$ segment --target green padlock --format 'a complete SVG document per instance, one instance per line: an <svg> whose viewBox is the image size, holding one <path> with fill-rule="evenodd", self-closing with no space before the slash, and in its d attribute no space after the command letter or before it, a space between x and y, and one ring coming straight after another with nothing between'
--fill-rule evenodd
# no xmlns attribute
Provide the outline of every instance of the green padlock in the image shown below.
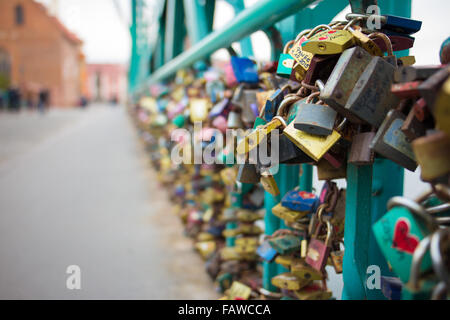
<svg viewBox="0 0 450 320"><path fill-rule="evenodd" d="M382 252L394 271L405 284L409 281L413 253L421 241L435 230L437 226L433 219L425 210L422 206L411 200L401 197L392 197L387 206L389 211L378 221L373 226L375 237ZM424 256L420 271L422 272L431 269L431 261L429 253Z"/></svg>

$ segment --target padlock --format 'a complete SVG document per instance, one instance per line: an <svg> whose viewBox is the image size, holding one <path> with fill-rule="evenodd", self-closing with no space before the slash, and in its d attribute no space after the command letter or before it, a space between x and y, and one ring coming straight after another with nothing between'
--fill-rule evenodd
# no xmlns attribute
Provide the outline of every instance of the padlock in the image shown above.
<svg viewBox="0 0 450 320"><path fill-rule="evenodd" d="M437 98L436 102L434 106L434 116L435 114L436 127L450 135L450 77L442 86Z"/></svg>
<svg viewBox="0 0 450 320"><path fill-rule="evenodd" d="M325 242L318 239L318 237L322 224L321 222L317 227L316 231L309 243L308 248L307 254L305 262L316 270L323 271L325 267L331 251L331 242L333 241L334 231L333 227L329 221L325 221L327 232L326 238Z"/></svg>
<svg viewBox="0 0 450 320"><path fill-rule="evenodd" d="M256 148L270 133L272 131L278 128L284 124L284 120L279 117L274 117L271 121L263 125L257 127L249 134L242 139L238 144L235 151L239 154L245 154ZM260 121L263 122L264 120L258 117L256 121Z"/></svg>
<svg viewBox="0 0 450 320"><path fill-rule="evenodd" d="M439 178L445 177L450 174L450 139L448 135L443 132L436 132L413 141L412 145L417 161L421 168L421 179L428 182L431 182Z"/></svg>
<svg viewBox="0 0 450 320"><path fill-rule="evenodd" d="M301 242L300 237L288 234L286 235L282 235L268 240L273 249L275 249L280 255L284 255L293 253L295 251L300 250Z"/></svg>
<svg viewBox="0 0 450 320"><path fill-rule="evenodd" d="M400 279L396 277L381 276L381 291L385 297L389 300L400 300L401 298L401 294L403 286L403 285Z"/></svg>
<svg viewBox="0 0 450 320"><path fill-rule="evenodd" d="M245 126L244 125L241 118L241 113L242 113L241 109L235 107L229 112L227 122L227 127L230 129L235 129L242 128Z"/></svg>
<svg viewBox="0 0 450 320"><path fill-rule="evenodd" d="M250 210L246 210L243 209L239 210L238 209L236 216L239 221L249 223L254 222L258 220L262 219L262 217L258 212Z"/></svg>
<svg viewBox="0 0 450 320"><path fill-rule="evenodd" d="M292 48L288 52L291 57L294 58L295 62L293 66L290 79L296 81L301 82L304 78L310 66L312 59L314 55L313 54L302 49L302 44L315 32L323 27L326 28L330 28L323 26L319 26L312 30L306 30L300 33L294 41ZM285 49L291 44L288 42Z"/></svg>
<svg viewBox="0 0 450 320"><path fill-rule="evenodd" d="M360 166L373 164L374 160L374 153L370 148L370 144L375 136L375 132L371 131L369 132L361 132L356 134L353 138L352 143L349 154L348 163Z"/></svg>
<svg viewBox="0 0 450 320"><path fill-rule="evenodd" d="M275 263L281 265L286 268L290 268L291 266L292 265L296 263L302 262L302 259L296 257L292 255L278 255L275 259Z"/></svg>
<svg viewBox="0 0 450 320"><path fill-rule="evenodd" d="M398 66L412 66L416 63L416 59L415 56L406 56L398 58Z"/></svg>
<svg viewBox="0 0 450 320"><path fill-rule="evenodd" d="M332 251L330 254L330 258L336 274L341 274L343 271L343 265L344 251L342 250L335 250L337 251Z"/></svg>
<svg viewBox="0 0 450 320"><path fill-rule="evenodd" d="M413 81L411 82L407 82L403 83L393 84L391 88L391 92L399 98L402 99L416 99L420 97L419 87L422 83L422 81Z"/></svg>
<svg viewBox="0 0 450 320"><path fill-rule="evenodd" d="M283 52L280 56L278 63L277 70L277 75L281 77L290 78L295 61L293 57L288 53L290 48L294 43L293 39L287 43L284 48Z"/></svg>
<svg viewBox="0 0 450 320"><path fill-rule="evenodd" d="M405 117L402 113L396 110L391 110L386 117L376 134L370 145L371 149L385 157L393 161L411 171L415 171L417 165L412 148L406 137L400 129L404 123Z"/></svg>
<svg viewBox="0 0 450 320"><path fill-rule="evenodd" d="M294 292L295 296L300 300L329 300L332 296L332 292L329 290L325 290L320 286L314 283L313 283L304 287L300 290Z"/></svg>
<svg viewBox="0 0 450 320"><path fill-rule="evenodd" d="M281 130L276 130L272 132L272 138L278 139L278 155L274 157L271 153L271 159L278 159L278 163L305 163L312 162L312 159L307 155L299 148L285 135L279 132ZM281 117L283 120L286 119L289 121L289 115L292 108L297 106L296 103L300 98L296 96L291 97L287 97L281 103L277 113L277 117ZM282 131L286 126L286 121L285 120L280 128ZM273 144L274 140L272 139L271 141Z"/></svg>
<svg viewBox="0 0 450 320"><path fill-rule="evenodd" d="M399 100L391 93L391 88L395 67L382 58L374 56L364 70L357 82L346 103L344 109L344 114L351 122L361 123L361 120L374 126L377 127L381 124L389 110L398 104ZM389 47L388 51L388 55L393 55L389 41L388 43Z"/></svg>
<svg viewBox="0 0 450 320"><path fill-rule="evenodd" d="M324 158L322 159L316 164L317 170L317 174L318 180L322 181L325 180L325 181L338 179L342 179L347 177L347 167L346 163L337 168Z"/></svg>
<svg viewBox="0 0 450 320"><path fill-rule="evenodd" d="M190 119L192 123L204 121L207 119L209 106L209 100L204 98L192 98L189 103L190 117Z"/></svg>
<svg viewBox="0 0 450 320"><path fill-rule="evenodd" d="M304 191L300 191L298 187L288 192L284 195L281 201L281 205L286 208L296 211L301 212L310 212L314 211L317 207L318 203L318 199L316 195L312 193Z"/></svg>
<svg viewBox="0 0 450 320"><path fill-rule="evenodd" d="M258 83L259 79L255 62L248 58L243 57L231 56L231 65L235 76L238 82L240 83L244 82L249 83Z"/></svg>
<svg viewBox="0 0 450 320"><path fill-rule="evenodd" d="M283 273L276 276L271 279L271 283L275 286L281 289L293 290L296 291L301 289L307 285L311 283L311 280L302 279L295 276L290 273Z"/></svg>
<svg viewBox="0 0 450 320"><path fill-rule="evenodd" d="M418 138L426 135L426 128L425 124L418 120L416 117L414 108L411 108L411 109L406 118L401 128L400 128L403 133L409 141L413 141Z"/></svg>
<svg viewBox="0 0 450 320"><path fill-rule="evenodd" d="M395 33L393 32L388 32L390 33L385 33L388 37L390 40L392 44L393 51L398 51L407 50L413 47L414 46L415 38L407 35ZM384 42L380 39L374 39L375 44L382 50L380 51L386 52L387 48Z"/></svg>
<svg viewBox="0 0 450 320"><path fill-rule="evenodd" d="M306 41L302 43L302 50L309 52L313 54L320 54L324 55L331 54L339 54L341 53L355 44L354 37L349 31L345 30L327 30L318 33Z"/></svg>
<svg viewBox="0 0 450 320"><path fill-rule="evenodd" d="M403 83L423 80L427 79L437 72L442 69L442 66L404 66L398 68L394 73L394 82L399 83Z"/></svg>
<svg viewBox="0 0 450 320"><path fill-rule="evenodd" d="M234 281L231 286L227 293L228 298L232 300L245 300L249 299L252 291L251 288L238 281Z"/></svg>
<svg viewBox="0 0 450 320"><path fill-rule="evenodd" d="M361 47L363 48L372 55L375 56L383 56L383 52L380 48L374 41L361 31L359 26L353 27L352 27L355 22L359 21L358 17L357 19L352 19L344 28L344 30L346 30L350 31L354 38L356 44Z"/></svg>
<svg viewBox="0 0 450 320"><path fill-rule="evenodd" d="M223 293L231 287L231 284L233 279L233 275L230 273L220 273L215 279L215 280L219 287L220 292Z"/></svg>
<svg viewBox="0 0 450 320"><path fill-rule="evenodd" d="M324 279L324 275L322 272L315 269L311 267L303 262L298 262L291 265L290 272L294 275L300 278L308 280L322 280Z"/></svg>
<svg viewBox="0 0 450 320"><path fill-rule="evenodd" d="M278 196L280 193L278 186L275 179L273 175L268 172L263 172L262 171L260 180L261 184L265 191L269 193L274 196Z"/></svg>
<svg viewBox="0 0 450 320"><path fill-rule="evenodd" d="M324 155L342 136L335 130L328 136L321 136L309 134L303 131L294 128L294 123L292 122L283 130L283 134L287 136L290 140L306 154L315 161L319 161Z"/></svg>
<svg viewBox="0 0 450 320"><path fill-rule="evenodd" d="M278 253L270 244L267 240L265 241L263 241L257 250L257 254L263 259L266 261L271 262L277 257Z"/></svg>
<svg viewBox="0 0 450 320"><path fill-rule="evenodd" d="M316 92L318 93L311 94L304 104L300 106L295 120L294 121L294 128L313 135L326 136L332 134L337 115L337 112L328 106L321 104L313 104L311 103L314 97L318 96L321 92Z"/></svg>
<svg viewBox="0 0 450 320"><path fill-rule="evenodd" d="M266 101L264 108L264 119L267 121L271 121L273 118L277 113L279 107L284 98L285 93L286 93L285 89L281 88L282 89L277 89Z"/></svg>
<svg viewBox="0 0 450 320"><path fill-rule="evenodd" d="M243 122L247 125L251 125L255 122L257 115L258 117L259 111L257 105L257 100L256 95L258 91L259 90L255 90L245 89L243 92L243 103L241 107L242 111L242 118Z"/></svg>
<svg viewBox="0 0 450 320"><path fill-rule="evenodd" d="M306 73L304 77L303 83L310 85L314 85L317 80L321 80L326 83L332 71L336 65L340 55L315 55L312 59L309 68Z"/></svg>
<svg viewBox="0 0 450 320"><path fill-rule="evenodd" d="M398 16L388 15L383 15L381 18L382 26L382 30L391 30L391 31L407 35L411 35L421 30L422 22L420 21Z"/></svg>
<svg viewBox="0 0 450 320"><path fill-rule="evenodd" d="M255 164L251 164L245 163L247 164L242 164L238 165L238 171L236 180L242 183L246 183L253 184L258 183L260 180L261 176L258 172Z"/></svg>
<svg viewBox="0 0 450 320"><path fill-rule="evenodd" d="M434 108L436 99L441 88L445 81L449 78L450 72L450 67L446 66L440 70L435 73L426 80L418 87L420 94L425 100L432 114L434 114Z"/></svg>
<svg viewBox="0 0 450 320"><path fill-rule="evenodd" d="M320 99L340 113L345 113L345 106L349 97L351 94L356 83L372 59L372 56L365 50L358 46L345 50L340 57L337 63L323 89L320 93Z"/></svg>
<svg viewBox="0 0 450 320"><path fill-rule="evenodd" d="M422 206L408 199L400 197L394 197L389 200L387 207L389 211L380 219L374 224L372 228L378 244L382 252L394 271L405 284L410 278L410 271L413 254L420 241L436 229L436 225L431 217ZM425 271L431 269L431 261L428 254L424 259L421 266L421 271Z"/></svg>
<svg viewBox="0 0 450 320"><path fill-rule="evenodd" d="M303 211L303 212L291 210L285 207L283 207L281 203L280 203L275 206L271 210L273 214L279 218L284 220L288 222L294 222L306 216L309 212L310 211Z"/></svg>

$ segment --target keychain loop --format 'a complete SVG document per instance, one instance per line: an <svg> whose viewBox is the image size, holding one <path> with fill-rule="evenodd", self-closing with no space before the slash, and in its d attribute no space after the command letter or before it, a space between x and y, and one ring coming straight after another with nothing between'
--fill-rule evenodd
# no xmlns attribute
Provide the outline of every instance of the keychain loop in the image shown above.
<svg viewBox="0 0 450 320"><path fill-rule="evenodd" d="M392 56L394 55L393 50L393 48L391 40L385 34L378 32L373 32L375 33L371 33L368 37L371 39L375 38L379 38L383 40L385 43L387 49L388 55L388 56Z"/></svg>

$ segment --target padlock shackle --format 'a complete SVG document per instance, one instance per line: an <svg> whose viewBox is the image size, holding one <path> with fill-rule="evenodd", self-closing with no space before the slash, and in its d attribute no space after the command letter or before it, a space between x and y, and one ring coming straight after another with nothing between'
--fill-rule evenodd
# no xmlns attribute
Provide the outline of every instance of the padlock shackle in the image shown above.
<svg viewBox="0 0 450 320"><path fill-rule="evenodd" d="M382 39L385 43L387 49L388 55L389 56L394 56L393 48L392 43L388 36L387 36L383 33L379 32L370 33L368 37L371 39L376 38Z"/></svg>
<svg viewBox="0 0 450 320"><path fill-rule="evenodd" d="M407 208L411 213L425 221L432 231L433 231L439 228L433 217L429 215L423 207L412 200L404 197L397 196L390 199L387 204L387 209L390 210L393 208L398 206Z"/></svg>
<svg viewBox="0 0 450 320"><path fill-rule="evenodd" d="M285 46L284 45L283 54L287 54L291 47L295 44L295 40L290 40L292 41L287 42Z"/></svg>
<svg viewBox="0 0 450 320"><path fill-rule="evenodd" d="M423 258L430 247L430 242L431 236L428 236L421 240L415 249L412 258L411 266L410 271L410 276L408 284L413 290L419 290L420 288L419 284L420 270Z"/></svg>
<svg viewBox="0 0 450 320"><path fill-rule="evenodd" d="M302 31L301 31L296 37L294 41L295 41L295 43L299 41L302 37L312 31L310 30L312 29L306 29Z"/></svg>
<svg viewBox="0 0 450 320"><path fill-rule="evenodd" d="M363 20L363 18L361 17L357 17L351 20L344 26L343 30L355 31L354 30L352 27L355 23Z"/></svg>
<svg viewBox="0 0 450 320"><path fill-rule="evenodd" d="M325 31L322 29L332 30L332 29L329 25L323 24L321 24L312 29L306 36L308 39L320 31Z"/></svg>
<svg viewBox="0 0 450 320"><path fill-rule="evenodd" d="M287 111L284 109L287 109L291 107L293 103L294 103L302 99L301 97L295 95L293 96L285 97L285 98L281 103L279 107L277 112L277 116L284 117L288 114L288 109Z"/></svg>
<svg viewBox="0 0 450 320"><path fill-rule="evenodd" d="M434 271L441 281L445 283L448 288L450 288L450 276L448 271L443 260L441 248L441 243L444 237L450 237L450 231L447 227L446 229L439 229L432 235L430 243L430 253L432 262L432 266Z"/></svg>

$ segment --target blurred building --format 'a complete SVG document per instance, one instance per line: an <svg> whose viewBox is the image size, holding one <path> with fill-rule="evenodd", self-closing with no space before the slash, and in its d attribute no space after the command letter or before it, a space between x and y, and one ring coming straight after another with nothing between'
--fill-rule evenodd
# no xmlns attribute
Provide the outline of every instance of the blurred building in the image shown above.
<svg viewBox="0 0 450 320"><path fill-rule="evenodd" d="M87 98L91 101L96 101L107 102L115 100L119 102L125 102L127 91L127 69L124 65L118 64L87 64Z"/></svg>
<svg viewBox="0 0 450 320"><path fill-rule="evenodd" d="M11 85L20 87L23 97L28 100L35 99L40 90L48 90L50 104L56 106L72 106L77 105L82 94L82 83L85 63L81 48L82 42L76 35L71 32L55 17L51 16L43 5L31 0L0 0L0 86L6 86Z"/></svg>

